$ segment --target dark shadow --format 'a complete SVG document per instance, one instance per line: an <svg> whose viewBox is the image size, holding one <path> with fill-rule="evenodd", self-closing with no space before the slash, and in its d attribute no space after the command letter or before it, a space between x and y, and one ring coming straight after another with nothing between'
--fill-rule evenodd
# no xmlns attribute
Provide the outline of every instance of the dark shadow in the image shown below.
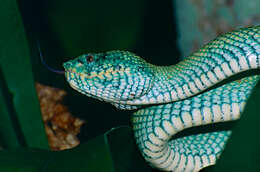
<svg viewBox="0 0 260 172"><path fill-rule="evenodd" d="M228 122L223 122L212 124L205 125L194 127L189 128L185 129L182 131L178 133L171 138L171 140L175 140L175 139L193 135L202 134L214 132L221 131L227 131L232 130L232 129L237 122L238 121L232 121Z"/></svg>
<svg viewBox="0 0 260 172"><path fill-rule="evenodd" d="M57 36L57 34L53 31L48 18L48 7L60 3L55 3L49 0L45 1L42 0L38 1L28 0L24 1L18 0L19 5L26 31L28 40L30 44L33 71L35 80L43 84L64 89L65 89L68 94L64 102L69 108L72 114L85 120L86 122L82 128L79 136L82 143L114 127L122 125L130 125L131 111L122 111L114 108L112 105L89 98L79 93L71 88L70 87L63 76L49 71L40 63L39 53L36 46L36 40L39 40L42 51L43 57L48 65L52 67L60 70L62 69L61 65L63 61L67 61L66 53L62 47L62 43ZM176 32L173 5L171 1L163 1L159 3L155 0L145 0L145 6L144 15L141 15L143 22L143 27L135 46L129 48L145 59L149 62L160 65L168 65L177 63L180 60L177 58L179 55L176 44ZM103 26L102 23L106 23L102 16L106 14L102 11L99 12L93 9L98 14L96 23L98 23ZM96 41L102 41L98 30L94 30L93 34L98 36ZM97 7L99 4L93 1L87 1L87 4ZM112 9L106 9L108 13Z"/></svg>
<svg viewBox="0 0 260 172"><path fill-rule="evenodd" d="M176 63L180 60L179 57L179 53L176 40L177 36L176 27L175 28L176 23L174 9L172 1L162 1L158 2L157 0L150 0L146 2L146 10L144 13L143 29L138 42L137 42L135 50L138 54L149 62L154 64L161 65L171 65Z"/></svg>
<svg viewBox="0 0 260 172"><path fill-rule="evenodd" d="M6 105L7 110L11 121L11 124L17 138L17 140L20 146L23 147L27 147L27 143L26 142L24 134L23 136L22 128L21 128L13 102L13 96L8 89L7 84L5 79L1 67L0 70L0 90ZM2 138L1 140L1 144L3 144L3 147L5 148L9 147L8 146Z"/></svg>
<svg viewBox="0 0 260 172"><path fill-rule="evenodd" d="M37 40L39 42L43 57L46 62L49 66L57 69L62 70L62 64L64 60L68 60L68 58L60 58L66 56L64 51L59 40L56 35L51 29L50 24L46 15L45 6L49 4L44 1L36 1L30 0L24 1L18 0L18 2L21 14L27 37L30 47L32 67L35 80L43 84L63 88L66 82L63 75L58 75L50 71L44 67L40 60L37 44Z"/></svg>

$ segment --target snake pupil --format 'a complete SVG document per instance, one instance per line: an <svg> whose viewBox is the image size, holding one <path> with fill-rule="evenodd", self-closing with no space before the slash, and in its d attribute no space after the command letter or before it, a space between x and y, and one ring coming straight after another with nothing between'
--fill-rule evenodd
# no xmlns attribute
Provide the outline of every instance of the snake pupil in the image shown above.
<svg viewBox="0 0 260 172"><path fill-rule="evenodd" d="M86 58L87 62L90 63L94 61L94 59L93 55L88 55Z"/></svg>

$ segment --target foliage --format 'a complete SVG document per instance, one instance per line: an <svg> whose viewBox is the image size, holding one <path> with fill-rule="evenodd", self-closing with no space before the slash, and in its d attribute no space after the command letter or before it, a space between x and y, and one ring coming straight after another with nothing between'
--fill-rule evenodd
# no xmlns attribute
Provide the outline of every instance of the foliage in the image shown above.
<svg viewBox="0 0 260 172"><path fill-rule="evenodd" d="M77 113L81 113L86 116L89 129L87 133L88 137L83 144L74 149L57 152L49 151L35 91L33 75L39 80L43 80L54 85L65 85L64 78L57 79L56 75L48 73L45 69L40 69L40 64L33 58L38 58L37 52L34 51L35 29L31 26L36 24L37 35L47 51L47 55L58 56L74 56L86 51L96 51L112 49L128 49L137 51L139 55L144 56L149 61L159 64L169 64L178 60L171 58L176 55L176 46L172 43L176 36L163 28L172 28L162 23L172 23L161 16L168 10L157 10L160 8L165 9L170 5L165 2L151 1L129 1L130 9L125 10L125 2L117 0L110 2L100 7L100 2L78 1L79 5L73 1L41 1L41 6L30 8L31 1L19 1L23 12L23 19L26 26L27 38L25 32L16 0L1 0L0 11L0 18L1 24L0 33L1 37L0 45L0 144L5 150L0 151L0 171L14 172L57 171L153 171L144 161L135 146L131 130L127 126L109 130L110 128L121 125L120 120L128 121L127 112L116 112L112 107L79 95L70 97L73 101ZM234 129L234 133L227 145L226 149L215 167L209 167L204 171L253 171L260 167L256 164L259 160L259 139L257 131L259 131L257 108L260 101L260 87L258 86L251 97L241 120ZM37 17L37 10L46 9L46 3L49 9ZM32 74L32 63L34 70L45 75ZM95 110L95 115L86 115L86 108L88 112ZM38 18L45 13L48 18ZM46 23L48 28L39 30ZM78 94L71 90L71 95ZM56 11L60 7L61 11ZM30 13L32 8L34 13ZM108 130L105 134L100 134ZM102 114L102 120L99 119ZM73 12L69 13L72 8Z"/></svg>
<svg viewBox="0 0 260 172"><path fill-rule="evenodd" d="M0 92L1 96L0 101L0 107L1 111L0 116L0 128L1 134L0 136L2 144L5 148L11 148L25 146L41 148L48 148L48 144L46 138L41 117L40 110L34 86L34 81L32 75L30 57L30 52L26 38L20 14L15 0L2 0L0 8L0 20L2 23L0 29L0 78L1 88Z"/></svg>

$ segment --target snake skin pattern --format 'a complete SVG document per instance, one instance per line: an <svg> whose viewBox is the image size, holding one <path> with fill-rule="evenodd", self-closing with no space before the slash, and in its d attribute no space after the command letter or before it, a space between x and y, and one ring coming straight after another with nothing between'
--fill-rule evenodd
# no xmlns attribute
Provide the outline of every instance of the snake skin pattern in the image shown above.
<svg viewBox="0 0 260 172"><path fill-rule="evenodd" d="M241 72L253 69L258 69L260 66L260 26L256 26L242 29L221 35L176 65L168 66L158 66L148 63L141 58L130 52L124 51L111 51L103 53L91 53L82 55L74 59L64 63L65 72L65 76L72 88L86 95L112 104L121 109L138 109L133 115L132 119L133 129L137 144L144 158L154 167L166 171L198 171L207 166L215 164L223 149L231 131L227 130L213 131L198 133L175 138L176 134L185 129L204 125L235 120L239 119L248 98L253 88L259 79L259 75L248 76L229 82L226 79Z"/></svg>

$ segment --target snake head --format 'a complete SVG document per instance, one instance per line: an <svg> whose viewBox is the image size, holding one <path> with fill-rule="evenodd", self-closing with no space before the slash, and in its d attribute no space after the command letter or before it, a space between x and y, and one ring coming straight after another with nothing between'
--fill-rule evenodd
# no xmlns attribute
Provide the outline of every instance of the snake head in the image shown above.
<svg viewBox="0 0 260 172"><path fill-rule="evenodd" d="M80 92L89 96L104 100L110 102L115 102L135 99L140 97L148 92L153 85L154 75L151 67L150 69L150 64L141 58L130 52L124 51L110 51L103 53L91 53L82 55L74 59L64 63L63 65L65 69L65 76L71 87Z"/></svg>

